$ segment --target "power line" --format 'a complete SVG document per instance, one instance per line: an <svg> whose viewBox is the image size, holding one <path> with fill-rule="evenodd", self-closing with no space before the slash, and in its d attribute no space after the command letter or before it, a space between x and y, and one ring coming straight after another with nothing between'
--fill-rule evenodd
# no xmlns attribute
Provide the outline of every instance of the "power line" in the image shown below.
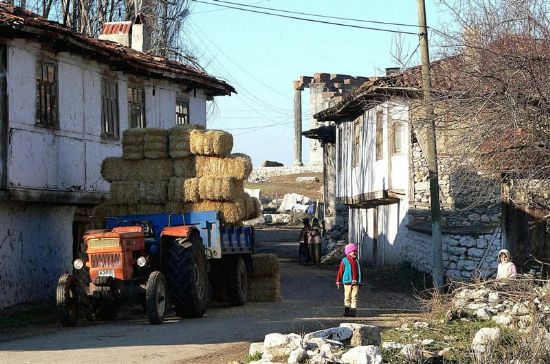
<svg viewBox="0 0 550 364"><path fill-rule="evenodd" d="M332 19L350 21L366 23L385 25L389 25L418 28L418 25L400 23L386 22L380 21L359 19L353 18L340 17L309 13L293 11L288 10L265 7L233 2L220 0L208 0L214 2L246 7L266 10L275 11L283 13L310 16L319 17L321 18Z"/></svg>
<svg viewBox="0 0 550 364"><path fill-rule="evenodd" d="M331 25L361 29L384 32L403 34L413 35L417 36L418 34L413 32L409 32L397 30L386 29L370 27L341 23L332 22L305 18L287 15L277 14L256 10L242 8L233 6L214 3L210 3L205 1L197 0L191 0L191 1L204 4L222 7L254 13L273 16L278 17L291 19L317 23Z"/></svg>

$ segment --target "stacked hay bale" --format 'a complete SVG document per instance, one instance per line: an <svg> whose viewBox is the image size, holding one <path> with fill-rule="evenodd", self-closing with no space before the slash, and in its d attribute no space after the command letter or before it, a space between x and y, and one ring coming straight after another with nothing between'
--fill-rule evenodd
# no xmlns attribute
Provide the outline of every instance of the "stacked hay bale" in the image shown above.
<svg viewBox="0 0 550 364"><path fill-rule="evenodd" d="M278 259L276 255L272 254L255 254L253 257L253 271L250 275L248 294L247 300L250 302L280 302L282 299L280 291L280 272Z"/></svg>
<svg viewBox="0 0 550 364"><path fill-rule="evenodd" d="M252 165L249 157L242 154L230 154L233 146L232 134L218 130L201 130L194 126L185 125L168 130L160 129L129 129L124 132L122 141L123 149L122 158L106 158L102 166L102 177L111 183L111 201L96 208L94 214L105 216L167 212L205 211L214 210L220 211L225 221L230 224L238 224L244 220L252 219L259 215L259 202L244 192L243 181L248 178L252 170Z"/></svg>

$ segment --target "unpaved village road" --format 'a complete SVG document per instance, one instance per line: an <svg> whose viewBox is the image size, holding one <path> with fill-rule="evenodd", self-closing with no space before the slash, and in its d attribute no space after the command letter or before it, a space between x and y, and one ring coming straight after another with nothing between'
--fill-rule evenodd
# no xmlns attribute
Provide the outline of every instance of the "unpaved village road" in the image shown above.
<svg viewBox="0 0 550 364"><path fill-rule="evenodd" d="M273 252L280 257L283 303L250 303L243 307L210 307L204 318L187 320L171 318L163 325L155 326L150 325L142 312L136 308L125 311L113 322L83 323L75 328L65 329L60 326L40 330L37 335L0 342L0 363L150 363L226 363L232 360L242 360L251 342L262 341L265 334L273 332L289 333L288 332L303 333L339 324L342 320L342 292L337 291L334 284L335 270L300 266L296 262L298 230L258 231L257 252ZM413 314L407 309L417 307L415 300L408 294L375 292L367 284L360 293L359 318L352 321L388 327L395 326L400 317Z"/></svg>

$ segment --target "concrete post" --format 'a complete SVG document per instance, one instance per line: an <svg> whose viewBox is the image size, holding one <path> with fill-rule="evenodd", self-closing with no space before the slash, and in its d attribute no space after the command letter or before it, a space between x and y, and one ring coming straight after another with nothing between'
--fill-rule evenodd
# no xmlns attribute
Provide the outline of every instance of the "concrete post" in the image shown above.
<svg viewBox="0 0 550 364"><path fill-rule="evenodd" d="M294 156L294 166L303 166L302 157L302 108L301 93L303 88L303 84L298 81L294 81L293 85L294 85L295 94L294 101L294 119L295 133Z"/></svg>

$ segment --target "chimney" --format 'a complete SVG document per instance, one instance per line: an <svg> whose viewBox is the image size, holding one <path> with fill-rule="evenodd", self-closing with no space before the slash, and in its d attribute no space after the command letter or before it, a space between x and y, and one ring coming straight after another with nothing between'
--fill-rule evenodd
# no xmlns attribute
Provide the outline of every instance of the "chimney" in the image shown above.
<svg viewBox="0 0 550 364"><path fill-rule="evenodd" d="M101 40L107 40L112 41L141 52L147 52L149 49L149 28L145 23L143 14L138 14L134 21L108 22L104 23L101 34L97 37Z"/></svg>
<svg viewBox="0 0 550 364"><path fill-rule="evenodd" d="M131 48L138 51L145 53L149 50L150 46L149 41L150 30L145 21L145 17L141 13L136 16L132 26L131 37Z"/></svg>
<svg viewBox="0 0 550 364"><path fill-rule="evenodd" d="M389 68L385 68L386 77L389 77L394 75L398 75L400 72L400 68L398 67L387 67Z"/></svg>

